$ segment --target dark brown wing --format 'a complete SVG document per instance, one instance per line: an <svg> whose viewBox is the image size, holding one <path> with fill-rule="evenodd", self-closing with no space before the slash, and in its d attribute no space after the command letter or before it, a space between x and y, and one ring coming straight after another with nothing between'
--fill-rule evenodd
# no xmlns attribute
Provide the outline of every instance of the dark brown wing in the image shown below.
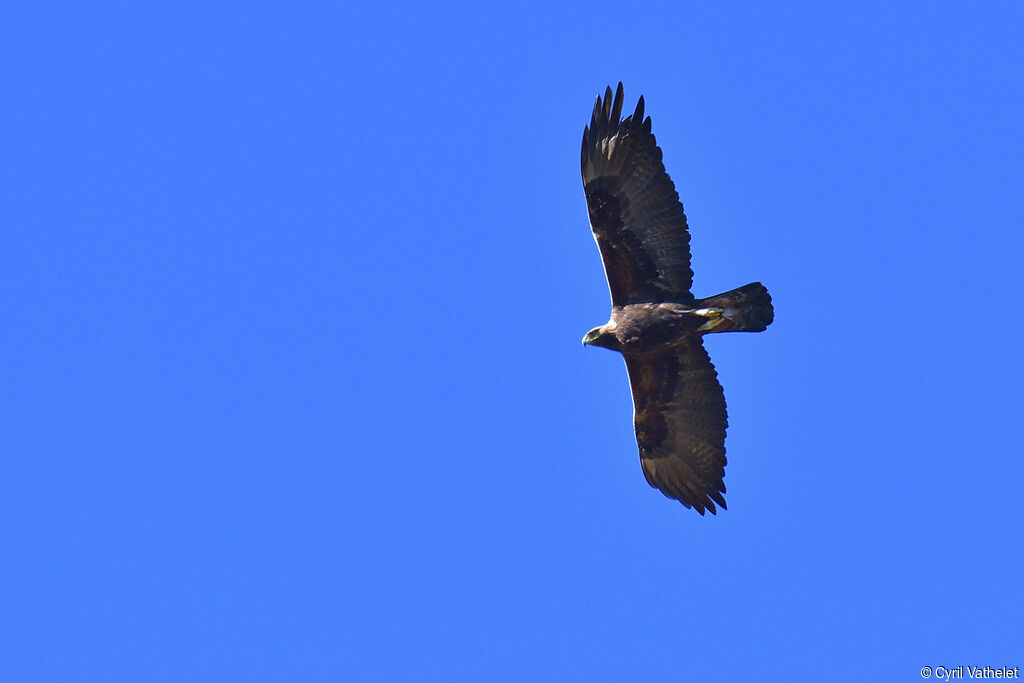
<svg viewBox="0 0 1024 683"><path fill-rule="evenodd" d="M613 102L611 88L606 89L604 100L597 98L590 126L584 129L581 161L583 178L591 226L601 253L613 305L667 301L691 303L692 272L690 268L689 237L685 215L673 183L665 171L661 152L651 131L650 117L643 118L644 102L641 96L633 114L620 121L623 99L623 85L619 83Z"/></svg>
<svg viewBox="0 0 1024 683"><path fill-rule="evenodd" d="M672 350L656 356L625 356L633 398L635 429L642 467L648 483L687 507L693 507L703 516L705 509L716 514L715 503L726 509L724 495L725 441L727 417L724 395L715 370L699 338L695 338Z"/></svg>

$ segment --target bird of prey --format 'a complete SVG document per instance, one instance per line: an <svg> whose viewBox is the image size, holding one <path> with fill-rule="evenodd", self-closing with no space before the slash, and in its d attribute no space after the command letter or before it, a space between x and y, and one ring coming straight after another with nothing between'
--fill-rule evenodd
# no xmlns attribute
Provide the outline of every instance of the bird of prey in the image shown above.
<svg viewBox="0 0 1024 683"><path fill-rule="evenodd" d="M588 332L582 343L616 350L624 356L633 399L635 433L646 482L689 508L716 513L716 504L726 509L724 479L727 414L723 390L702 341L703 334L733 331L761 332L773 321L773 307L767 289L757 282L708 298L696 299L691 293L692 279L687 222L677 192L662 163L662 154L651 131L651 117L644 118L644 100L641 96L633 114L622 119L623 87L620 81L613 98L610 86L596 101L590 125L583 130L581 165L590 223L599 249L611 296L612 309L609 322Z"/></svg>

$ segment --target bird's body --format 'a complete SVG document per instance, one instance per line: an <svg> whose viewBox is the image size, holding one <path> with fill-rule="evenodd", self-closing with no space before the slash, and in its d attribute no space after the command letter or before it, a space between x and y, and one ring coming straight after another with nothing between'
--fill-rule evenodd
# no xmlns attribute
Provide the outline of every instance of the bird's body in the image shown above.
<svg viewBox="0 0 1024 683"><path fill-rule="evenodd" d="M687 506L716 513L715 503L725 508L724 487L726 411L724 394L700 338L710 332L763 331L773 319L772 302L765 287L756 282L703 300L691 295L692 276L686 218L672 182L662 166L661 153L650 130L650 117L644 119L642 96L633 115L620 119L624 93L620 82L613 101L611 88L596 102L591 125L583 130L582 171L592 230L600 251L612 299L610 322L587 333L583 344L601 346L621 353L625 359L634 401L634 424L643 470L648 483Z"/></svg>
<svg viewBox="0 0 1024 683"><path fill-rule="evenodd" d="M623 353L638 354L663 351L677 344L700 325L702 320L689 305L674 303L640 303L614 308L609 323L598 329L598 334L584 340L587 345L601 346Z"/></svg>

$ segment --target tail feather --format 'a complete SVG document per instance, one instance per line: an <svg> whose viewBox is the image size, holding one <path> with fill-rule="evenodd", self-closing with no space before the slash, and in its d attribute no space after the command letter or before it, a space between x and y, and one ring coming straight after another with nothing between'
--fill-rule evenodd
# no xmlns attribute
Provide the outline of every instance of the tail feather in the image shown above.
<svg viewBox="0 0 1024 683"><path fill-rule="evenodd" d="M773 321L774 313L771 298L766 288L760 282L755 282L699 301L698 305L702 307L723 309L722 316L727 322L714 328L713 332L738 331L758 332L764 330Z"/></svg>

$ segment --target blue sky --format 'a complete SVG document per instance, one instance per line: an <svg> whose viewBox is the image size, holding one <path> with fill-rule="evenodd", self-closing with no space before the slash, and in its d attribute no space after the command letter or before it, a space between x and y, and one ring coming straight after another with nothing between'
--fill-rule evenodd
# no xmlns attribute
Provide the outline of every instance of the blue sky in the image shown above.
<svg viewBox="0 0 1024 683"><path fill-rule="evenodd" d="M12 680L918 680L922 665L1023 666L1021 357L1024 14L1019 3L720 3L649 4L218 5L44 4L3 9L0 199L0 365L3 379L0 568L2 666ZM702 518L647 487L637 461L625 367L613 353L579 345L584 332L608 319L607 289L587 220L578 167L580 137L597 92L621 79L630 106L641 93L690 220L696 293L704 296L759 279L773 292L777 319L766 333L708 339L730 406L728 512Z"/></svg>

